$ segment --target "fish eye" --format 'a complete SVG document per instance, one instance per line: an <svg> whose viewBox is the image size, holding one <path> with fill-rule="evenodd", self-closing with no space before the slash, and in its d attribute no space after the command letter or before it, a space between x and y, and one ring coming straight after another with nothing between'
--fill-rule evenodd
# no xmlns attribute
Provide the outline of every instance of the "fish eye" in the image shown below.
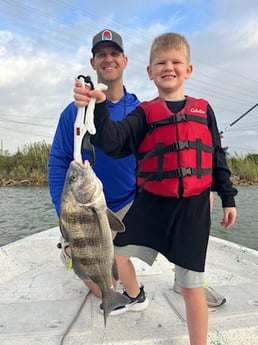
<svg viewBox="0 0 258 345"><path fill-rule="evenodd" d="M69 182L74 182L78 179L77 178L75 175L71 175L73 176L70 176L69 180L71 181Z"/></svg>

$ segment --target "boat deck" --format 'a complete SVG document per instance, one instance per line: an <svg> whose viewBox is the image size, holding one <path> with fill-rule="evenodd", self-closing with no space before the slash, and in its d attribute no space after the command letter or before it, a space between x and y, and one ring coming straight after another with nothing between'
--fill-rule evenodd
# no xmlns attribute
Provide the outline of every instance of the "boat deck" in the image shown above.
<svg viewBox="0 0 258 345"><path fill-rule="evenodd" d="M0 345L96 345L103 344L116 345L120 344L129 345L185 345L189 344L182 296L174 292L172 288L174 278L173 265L160 255L152 267L150 267L137 259L133 260L136 266L139 281L143 283L150 302L149 308L142 312L130 312L117 316L109 317L105 329L103 316L99 311L100 300L89 294L81 312L62 343L62 338L78 311L83 302L88 291L82 281L76 277L72 270L67 270L62 264L59 258L60 252L56 247L59 237L59 228L53 228L0 248ZM209 345L220 345L239 344L258 345L258 252L229 242L211 237L209 247L206 268L206 278L210 284L227 298L227 303L217 308L209 308Z"/></svg>

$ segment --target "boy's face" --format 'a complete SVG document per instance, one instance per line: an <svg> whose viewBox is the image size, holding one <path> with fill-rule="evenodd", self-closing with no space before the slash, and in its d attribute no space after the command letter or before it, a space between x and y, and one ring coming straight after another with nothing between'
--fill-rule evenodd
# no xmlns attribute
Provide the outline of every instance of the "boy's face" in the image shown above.
<svg viewBox="0 0 258 345"><path fill-rule="evenodd" d="M183 98L184 96L183 88L184 80L188 79L192 72L192 65L189 63L184 49L179 49L169 48L160 50L154 53L151 63L147 68L147 70L150 80L153 80L159 91L159 95L165 99L169 99Z"/></svg>

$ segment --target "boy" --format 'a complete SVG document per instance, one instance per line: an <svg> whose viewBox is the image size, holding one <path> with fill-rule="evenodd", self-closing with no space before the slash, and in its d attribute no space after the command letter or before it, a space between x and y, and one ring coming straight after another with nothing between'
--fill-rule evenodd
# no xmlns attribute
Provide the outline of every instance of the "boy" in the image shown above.
<svg viewBox="0 0 258 345"><path fill-rule="evenodd" d="M206 100L185 96L183 91L184 81L189 78L192 72L192 66L190 62L190 50L187 40L181 35L174 33L166 33L157 37L152 44L149 65L147 69L150 80L153 80L158 90L158 97L151 101L142 103L122 121L117 123L111 121L105 102L106 98L103 92L96 90L82 89L77 82L74 91L77 106L86 106L92 96L97 99L95 114L96 135L92 138L92 143L108 154L116 158L124 157L134 152L137 158L137 181L138 191L133 204L123 220L127 231L117 235L114 241L115 246L122 248L130 244L140 245L152 248L161 253L176 266L175 276L185 302L188 328L191 345L203 345L207 344L208 312L203 286L203 278L210 227L210 212L209 195L211 189L216 191L221 198L224 213L221 225L227 229L235 223L236 213L234 197L237 193L230 181L230 174L221 145L214 112ZM136 277L128 266L128 271L124 268L120 278L125 289L124 295L129 293L127 287L137 286Z"/></svg>

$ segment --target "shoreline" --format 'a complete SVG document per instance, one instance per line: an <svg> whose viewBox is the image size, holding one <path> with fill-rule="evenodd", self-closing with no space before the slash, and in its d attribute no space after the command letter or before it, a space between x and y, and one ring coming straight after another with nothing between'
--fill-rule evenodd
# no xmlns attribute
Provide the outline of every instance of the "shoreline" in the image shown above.
<svg viewBox="0 0 258 345"><path fill-rule="evenodd" d="M48 187L48 183L45 181L46 182L41 182L37 181L35 182L28 179L21 179L23 180L15 179L0 179L0 187L4 187L21 186L34 186ZM234 175L231 178L231 180L234 186L247 186L258 185L258 182L248 181L244 179L242 179L238 176Z"/></svg>
<svg viewBox="0 0 258 345"><path fill-rule="evenodd" d="M21 186L38 186L47 187L48 185L46 182L44 183L37 181L36 182L28 180L29 179L21 179L23 180L15 179L0 179L0 187L4 187Z"/></svg>

